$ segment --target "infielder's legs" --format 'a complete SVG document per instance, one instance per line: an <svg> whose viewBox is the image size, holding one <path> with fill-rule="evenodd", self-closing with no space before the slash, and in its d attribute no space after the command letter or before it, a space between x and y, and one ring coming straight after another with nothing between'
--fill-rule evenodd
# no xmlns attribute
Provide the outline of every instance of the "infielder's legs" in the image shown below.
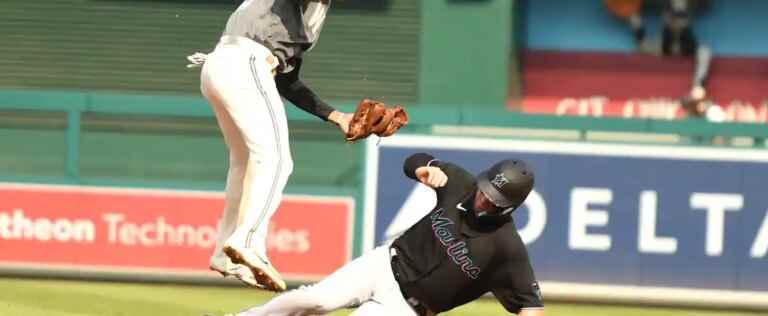
<svg viewBox="0 0 768 316"><path fill-rule="evenodd" d="M248 156L248 150L238 128L226 110L220 95L212 89L210 84L201 85L201 90L211 106L216 118L219 127L229 151L229 161L225 192L225 200L223 213L219 221L219 233L215 247L209 262L210 267L226 276L231 275L252 286L256 286L256 282L251 271L245 266L233 264L223 251L224 243L233 233L238 222L238 215L240 201L242 194L242 187Z"/></svg>
<svg viewBox="0 0 768 316"><path fill-rule="evenodd" d="M265 316L312 315L325 314L341 308L359 306L354 315L362 316L383 315L395 315L416 316L415 312L406 303L392 274L388 247L382 246L348 263L315 285L303 287L280 295L263 305L241 312L236 316Z"/></svg>
<svg viewBox="0 0 768 316"><path fill-rule="evenodd" d="M236 45L224 45L210 55L204 66L202 75L203 85L220 96L224 108L236 126L248 151L242 184L242 195L239 202L238 211L240 219L237 227L225 243L224 250L234 263L242 263L252 268L258 279L263 283L280 291L286 286L269 262L266 255L266 239L269 221L281 201L282 192L293 167L289 146L287 122L281 99L275 85L270 66L266 61L269 53L256 54ZM237 184L233 179L231 190L237 190Z"/></svg>

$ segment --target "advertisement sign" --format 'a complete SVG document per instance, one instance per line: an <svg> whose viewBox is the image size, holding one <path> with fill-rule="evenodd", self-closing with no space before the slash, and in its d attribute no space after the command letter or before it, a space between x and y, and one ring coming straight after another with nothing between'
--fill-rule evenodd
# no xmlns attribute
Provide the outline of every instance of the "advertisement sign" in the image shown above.
<svg viewBox="0 0 768 316"><path fill-rule="evenodd" d="M371 247L394 237L427 213L435 203L432 190L406 177L402 172L404 160L413 153L426 152L442 160L453 162L476 174L498 161L512 157L522 159L531 165L536 175L536 186L523 207L512 213L522 238L527 245L538 278L547 281L626 285L768 291L768 212L766 185L768 177L768 151L751 149L626 145L567 142L553 142L399 135L369 146L368 184L366 195L366 246Z"/></svg>
<svg viewBox="0 0 768 316"><path fill-rule="evenodd" d="M695 69L693 59L687 58L670 58L641 54L631 54L612 52L580 52L552 50L529 50L524 52L521 60L523 88L522 109L526 113L650 119L680 119L686 116L679 100L690 93L692 85L692 75ZM707 96L725 112L725 121L752 123L768 123L768 78L763 74L768 64L768 59L753 57L728 57L716 56L712 61L708 78L705 85ZM509 99L509 107L517 106L517 102Z"/></svg>
<svg viewBox="0 0 768 316"><path fill-rule="evenodd" d="M580 116L633 118L642 119L657 119L666 120L681 119L686 117L685 111L682 106L679 99L661 97L641 98L612 98L598 95L587 97L538 97L532 96L524 97L522 101L522 109L524 113L539 114L569 115ZM739 100L732 100L726 103L718 104L722 107L724 114L724 120L728 122L757 123L768 123L768 100L758 104Z"/></svg>
<svg viewBox="0 0 768 316"><path fill-rule="evenodd" d="M4 183L0 185L0 267L20 267L62 269L85 271L92 270L136 272L153 272L173 274L214 274L208 270L208 261L217 240L217 224L224 205L223 193L208 192L35 185ZM270 223L268 239L268 253L275 266L286 278L306 280L321 278L350 260L354 208L352 198L320 197L287 195Z"/></svg>

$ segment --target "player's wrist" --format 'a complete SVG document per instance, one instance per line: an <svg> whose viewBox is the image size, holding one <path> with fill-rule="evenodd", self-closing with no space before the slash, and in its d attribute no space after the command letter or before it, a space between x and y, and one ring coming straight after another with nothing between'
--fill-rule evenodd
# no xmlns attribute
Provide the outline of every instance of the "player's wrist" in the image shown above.
<svg viewBox="0 0 768 316"><path fill-rule="evenodd" d="M342 113L336 110L335 110L330 113L329 114L327 118L328 121L336 125L339 125L339 122L342 115Z"/></svg>

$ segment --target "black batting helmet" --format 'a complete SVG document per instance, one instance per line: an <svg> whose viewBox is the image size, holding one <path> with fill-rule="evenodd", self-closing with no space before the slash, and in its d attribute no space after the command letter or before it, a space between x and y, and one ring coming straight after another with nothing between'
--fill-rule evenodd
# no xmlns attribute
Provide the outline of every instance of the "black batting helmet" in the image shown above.
<svg viewBox="0 0 768 316"><path fill-rule="evenodd" d="M532 189L534 184L534 173L522 160L514 159L508 159L497 163L477 176L478 189L482 191L495 206L506 209L504 213L511 212L522 204Z"/></svg>

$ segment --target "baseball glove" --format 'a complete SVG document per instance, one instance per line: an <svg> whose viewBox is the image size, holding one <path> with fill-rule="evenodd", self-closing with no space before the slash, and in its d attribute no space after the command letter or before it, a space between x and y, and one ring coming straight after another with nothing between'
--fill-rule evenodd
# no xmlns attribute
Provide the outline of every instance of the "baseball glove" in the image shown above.
<svg viewBox="0 0 768 316"><path fill-rule="evenodd" d="M384 103L368 99L362 99L359 103L350 122L348 131L345 136L347 142L353 142L367 137L373 134L383 137L391 136L398 130L408 122L408 116L404 109L400 106L387 107Z"/></svg>

